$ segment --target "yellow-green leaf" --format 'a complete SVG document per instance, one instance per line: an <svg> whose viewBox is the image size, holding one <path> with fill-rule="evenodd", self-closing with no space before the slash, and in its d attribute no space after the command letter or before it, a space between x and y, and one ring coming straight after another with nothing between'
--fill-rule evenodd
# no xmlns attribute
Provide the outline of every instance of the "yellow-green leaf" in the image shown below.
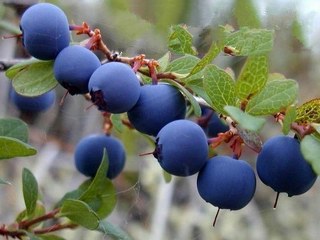
<svg viewBox="0 0 320 240"><path fill-rule="evenodd" d="M176 53L196 55L197 53L196 49L193 46L193 38L190 32L188 31L186 26L179 25L175 25L170 28L170 32L168 44L169 50Z"/></svg>
<svg viewBox="0 0 320 240"><path fill-rule="evenodd" d="M296 122L299 124L318 123L320 123L320 98L316 98L318 99L314 99L307 102L297 108L297 113Z"/></svg>
<svg viewBox="0 0 320 240"><path fill-rule="evenodd" d="M246 107L246 112L252 115L267 115L274 114L285 109L296 101L298 93L298 83L294 80L289 79L283 80L274 80L267 83L264 89L259 93L252 98L248 103Z"/></svg>
<svg viewBox="0 0 320 240"><path fill-rule="evenodd" d="M273 46L274 31L265 29L252 29L245 27L236 32L226 33L225 42L225 46L229 48L229 49L233 49L233 55L241 56L264 55L272 50Z"/></svg>
<svg viewBox="0 0 320 240"><path fill-rule="evenodd" d="M205 68L204 75L204 88L212 103L212 107L219 113L225 113L224 107L228 105L233 106L236 104L235 88L235 84L233 80L230 75L223 70L214 65L209 65Z"/></svg>
<svg viewBox="0 0 320 240"><path fill-rule="evenodd" d="M265 85L268 79L268 58L264 54L260 56L254 56L248 57L245 64L242 68L241 72L237 80L236 85L236 90L238 97L242 100L246 99L252 96L260 91Z"/></svg>
<svg viewBox="0 0 320 240"><path fill-rule="evenodd" d="M21 95L33 97L34 96L38 96L49 91L55 87L58 83L54 76L53 70L53 66L54 62L52 61L41 61L32 59L24 63L19 64L14 66L7 70L6 74L12 81L13 88Z"/></svg>
<svg viewBox="0 0 320 240"><path fill-rule="evenodd" d="M15 138L0 136L0 160L4 159L8 159L16 157L31 156L36 154L37 153L36 149L29 145Z"/></svg>

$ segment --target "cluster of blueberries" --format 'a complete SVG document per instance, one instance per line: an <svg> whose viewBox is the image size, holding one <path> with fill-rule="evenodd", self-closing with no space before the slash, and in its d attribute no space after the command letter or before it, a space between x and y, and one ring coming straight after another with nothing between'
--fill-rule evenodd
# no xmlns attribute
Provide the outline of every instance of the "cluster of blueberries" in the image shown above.
<svg viewBox="0 0 320 240"><path fill-rule="evenodd" d="M63 11L54 5L47 3L39 3L31 7L23 14L20 25L23 35L23 43L26 49L33 57L43 60L54 60L54 75L57 80L71 95L89 93L92 101L100 111L117 114L126 113L131 124L139 132L152 136L155 140L155 148L153 155L165 171L176 176L188 176L198 173L197 182L198 192L203 199L219 208L235 210L240 209L247 205L253 197L256 189L256 175L250 164L243 160L238 160L228 156L216 156L209 159L208 137L216 136L218 132L228 131L228 126L222 123L218 116L213 113L205 130L193 121L186 119L187 104L183 95L178 89L168 84L162 83L147 85L142 85L131 67L119 62L109 62L103 65L93 52L82 46L70 44L68 21ZM291 196L305 193L314 183L317 176L301 154L299 143L296 139L286 136L277 136L267 140L258 156L256 165L257 173L262 182L274 189L277 193L284 192ZM109 162L109 168L106 174L108 178L113 179L124 169L126 155L123 143L111 135L97 134L82 138L76 146L75 153L75 164L77 169L86 176L94 177L101 162L104 147L107 151ZM43 98L40 102L46 102Z"/></svg>

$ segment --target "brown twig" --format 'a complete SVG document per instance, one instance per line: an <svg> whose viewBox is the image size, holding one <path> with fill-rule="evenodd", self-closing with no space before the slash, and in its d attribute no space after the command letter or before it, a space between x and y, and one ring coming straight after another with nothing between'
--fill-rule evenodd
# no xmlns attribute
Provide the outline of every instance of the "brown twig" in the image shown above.
<svg viewBox="0 0 320 240"><path fill-rule="evenodd" d="M32 226L38 223L51 219L55 218L55 217L60 210L59 208L58 208L46 214L41 216L28 221L28 220L20 222L18 225L19 230L20 229L24 229L26 230Z"/></svg>

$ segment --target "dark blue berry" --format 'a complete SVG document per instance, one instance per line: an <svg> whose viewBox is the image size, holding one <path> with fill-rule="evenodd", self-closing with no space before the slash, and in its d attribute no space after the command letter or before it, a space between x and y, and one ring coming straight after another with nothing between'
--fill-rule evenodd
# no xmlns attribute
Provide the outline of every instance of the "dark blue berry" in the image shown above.
<svg viewBox="0 0 320 240"><path fill-rule="evenodd" d="M108 171L105 175L110 179L112 179L119 175L123 169L125 164L125 152L124 147L121 141L111 136L106 135L102 134L93 134L95 135L90 135L83 138L80 141L76 146L75 153L75 164L78 171L85 175L90 177L94 177L101 163L104 149L106 149L108 157L109 162L109 166Z"/></svg>
<svg viewBox="0 0 320 240"><path fill-rule="evenodd" d="M77 45L73 45L65 48L59 53L55 60L54 65L54 73L55 77L60 84L65 88L66 88L71 95L78 94L83 94L88 93L88 83L90 78L93 73L101 64L97 56L91 51L84 47Z"/></svg>
<svg viewBox="0 0 320 240"><path fill-rule="evenodd" d="M245 161L241 160L237 160L227 156L217 156L208 160L204 166L199 172L197 180L197 188L200 195L204 200L221 209L237 210L246 206L254 196L256 185L256 180L254 172L251 166Z"/></svg>
<svg viewBox="0 0 320 240"><path fill-rule="evenodd" d="M18 94L17 92L12 89L10 93L10 98L11 100L18 109L23 112L29 112L33 113L42 112L48 110L54 103L56 98L56 94L54 90L52 90L48 92L38 96L34 97L29 97Z"/></svg>
<svg viewBox="0 0 320 240"><path fill-rule="evenodd" d="M92 101L97 106L99 110L114 113L121 113L129 111L136 103L140 95L140 84L138 79L131 67L125 64L117 62L110 62L99 67L92 75L89 81L89 85L88 86Z"/></svg>
<svg viewBox="0 0 320 240"><path fill-rule="evenodd" d="M206 135L200 126L193 122L188 120L176 120L169 123L162 128L158 134L156 139L156 148L154 154L162 168L167 172L173 175L180 176L188 176L197 173L203 166L207 160L208 154L208 145Z"/></svg>
<svg viewBox="0 0 320 240"><path fill-rule="evenodd" d="M31 55L36 58L44 60L50 60L55 58L61 50L69 45L70 39L69 24L66 16L62 10L56 6L52 4L48 3L39 3L32 6L25 11L21 18L20 27L22 31L23 44L29 53Z"/></svg>
<svg viewBox="0 0 320 240"><path fill-rule="evenodd" d="M267 140L263 146L262 150L259 154L257 160L257 172L259 177L263 183L270 187L275 191L279 193L284 192L290 196L302 194L309 190L312 187L316 180L317 176L303 157L300 149L300 145L297 139L292 138L288 136L276 136Z"/></svg>
<svg viewBox="0 0 320 240"><path fill-rule="evenodd" d="M162 127L168 123L175 120L182 119L185 117L186 109L186 104L185 100L183 96L178 89L170 85L166 84L158 84L156 85L146 85L141 87L141 92L139 100L136 104L132 109L128 111L128 117L133 126L139 131L143 133L156 136Z"/></svg>
<svg viewBox="0 0 320 240"><path fill-rule="evenodd" d="M219 133L223 133L229 130L229 126L219 118L218 114L214 112L212 112L212 114L209 120L207 127L207 133L209 137L217 137Z"/></svg>

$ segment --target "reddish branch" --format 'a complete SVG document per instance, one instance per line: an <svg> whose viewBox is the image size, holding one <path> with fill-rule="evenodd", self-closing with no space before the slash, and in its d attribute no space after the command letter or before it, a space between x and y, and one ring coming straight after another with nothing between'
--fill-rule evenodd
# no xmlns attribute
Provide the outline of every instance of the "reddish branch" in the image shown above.
<svg viewBox="0 0 320 240"><path fill-rule="evenodd" d="M12 225L17 227L13 229L10 226L10 228L3 224L0 228L0 236L3 236L7 238L12 237L10 238L15 238L22 239L22 237L27 235L27 231L29 231L30 227L34 225L45 221L51 219L55 219L57 214L59 213L60 209L54 209L54 210L48 213L33 219L29 220L21 221L20 223ZM79 225L71 223L63 224L58 224L60 223L50 226L46 227L32 230L30 233L37 235L49 233L65 229L72 229L78 226Z"/></svg>
<svg viewBox="0 0 320 240"><path fill-rule="evenodd" d="M142 66L148 67L149 71L147 72L140 72L143 74L148 76L152 78L153 83L156 83L160 79L169 79L176 80L177 78L175 75L169 72L167 73L158 73L157 68L159 65L157 61L153 59L146 59L144 54L139 55L134 57L124 57L120 54L116 52L111 51L103 41L100 30L96 29L92 30L87 23L84 22L81 26L75 25L70 25L70 30L75 31L77 35L84 34L88 35L90 37L81 43L86 47L92 50L98 50L104 53L108 61L115 61L125 63L130 65L136 73Z"/></svg>
<svg viewBox="0 0 320 240"><path fill-rule="evenodd" d="M301 139L307 135L309 135L315 132L315 129L309 124L299 124L295 122L292 122L290 126L291 130L295 131L299 136L300 140ZM282 126L283 125L283 121L285 117L285 113L284 112L280 112L276 114L275 113L274 117L278 123L279 122Z"/></svg>
<svg viewBox="0 0 320 240"><path fill-rule="evenodd" d="M46 214L31 220L29 220L23 221L18 224L18 228L20 229L24 229L26 230L32 226L38 223L51 219L55 218L55 217L60 210L61 209L56 209Z"/></svg>

